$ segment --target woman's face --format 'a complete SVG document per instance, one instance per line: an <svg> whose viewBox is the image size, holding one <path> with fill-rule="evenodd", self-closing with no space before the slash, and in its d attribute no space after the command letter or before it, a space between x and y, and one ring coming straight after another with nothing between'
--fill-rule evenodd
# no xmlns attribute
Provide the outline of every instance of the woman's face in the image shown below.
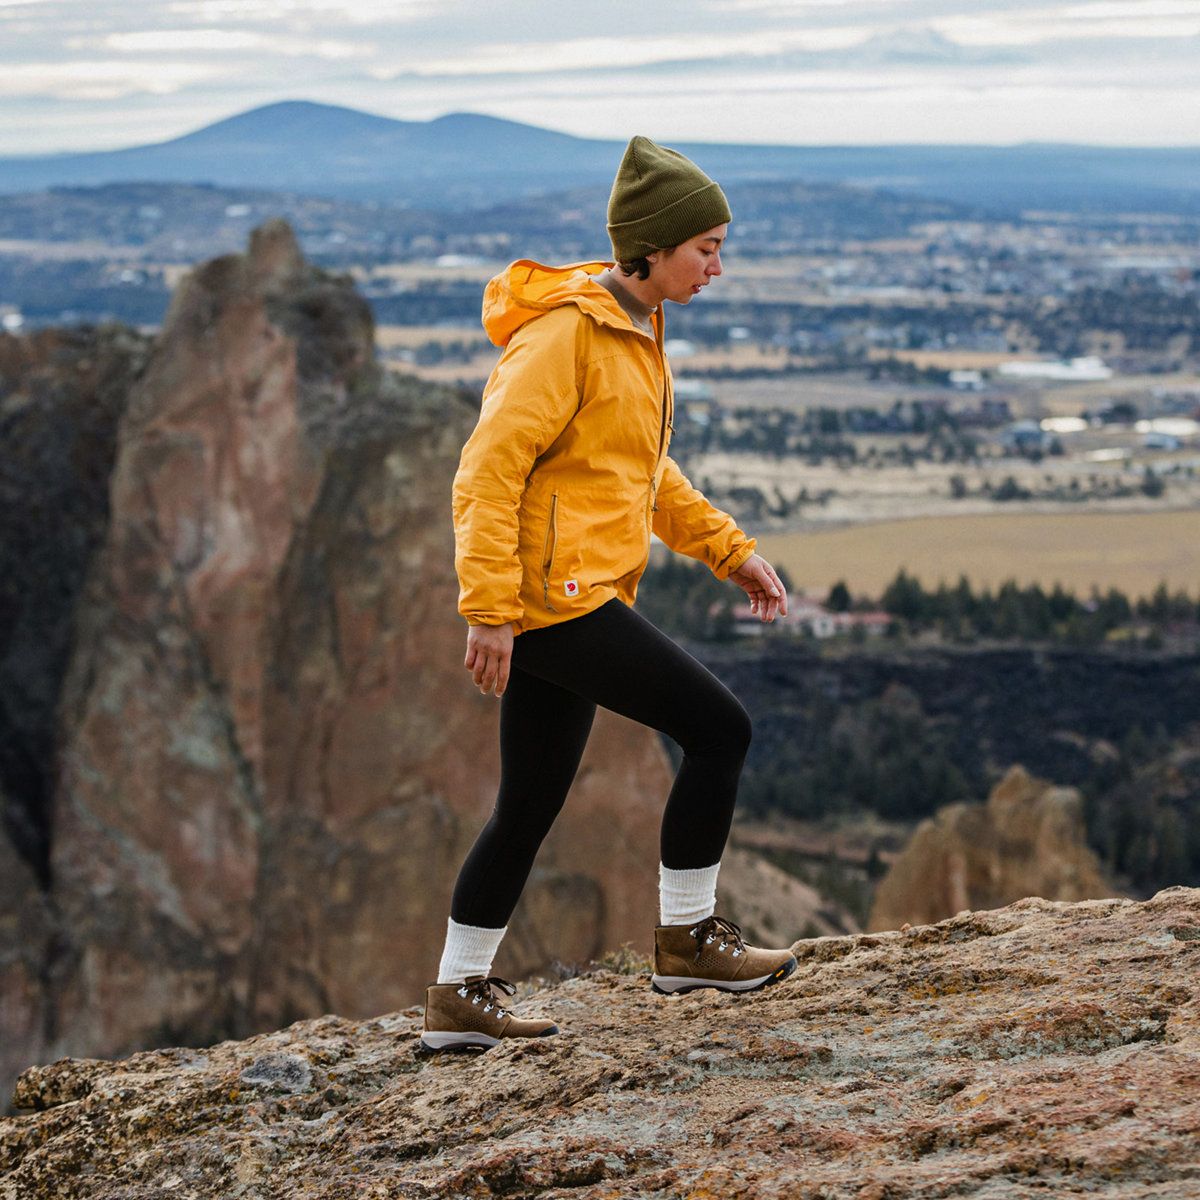
<svg viewBox="0 0 1200 1200"><path fill-rule="evenodd" d="M723 223L688 240L669 250L660 250L646 257L651 269L646 283L653 289L656 296L655 303L668 299L680 304L687 304L712 278L722 273L720 251L728 232L728 225Z"/></svg>

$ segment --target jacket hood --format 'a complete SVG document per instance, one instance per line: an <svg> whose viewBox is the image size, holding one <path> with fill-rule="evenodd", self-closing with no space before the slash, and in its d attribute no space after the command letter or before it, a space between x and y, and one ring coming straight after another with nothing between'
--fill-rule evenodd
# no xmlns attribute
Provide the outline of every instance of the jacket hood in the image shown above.
<svg viewBox="0 0 1200 1200"><path fill-rule="evenodd" d="M491 280L485 289L482 314L483 325L492 343L505 347L513 335L524 323L553 309L568 304L574 304L599 323L630 329L630 321L613 295L591 278L613 265L607 262L587 262L563 266L546 266L530 260L519 260Z"/></svg>

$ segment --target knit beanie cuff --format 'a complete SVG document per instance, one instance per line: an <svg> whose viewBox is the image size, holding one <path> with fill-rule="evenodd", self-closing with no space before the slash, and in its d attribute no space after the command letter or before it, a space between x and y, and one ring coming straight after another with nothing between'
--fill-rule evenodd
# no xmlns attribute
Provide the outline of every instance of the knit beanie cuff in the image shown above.
<svg viewBox="0 0 1200 1200"><path fill-rule="evenodd" d="M651 215L621 224L609 224L608 230L617 261L625 261L644 256L657 250L675 246L699 234L731 220L732 214L723 191L716 182L710 182Z"/></svg>

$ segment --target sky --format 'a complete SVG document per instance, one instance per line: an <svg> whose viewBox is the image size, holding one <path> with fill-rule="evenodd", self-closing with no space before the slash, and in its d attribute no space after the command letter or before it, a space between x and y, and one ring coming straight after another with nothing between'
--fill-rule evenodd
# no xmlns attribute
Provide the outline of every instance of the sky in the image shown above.
<svg viewBox="0 0 1200 1200"><path fill-rule="evenodd" d="M451 112L484 113L584 136L624 140L636 131L663 141L816 144L1075 142L1114 145L1199 145L1200 136L1200 0L605 0L121 0L0 0L0 155L117 148L165 140L260 105L293 98L328 103L419 122Z"/></svg>

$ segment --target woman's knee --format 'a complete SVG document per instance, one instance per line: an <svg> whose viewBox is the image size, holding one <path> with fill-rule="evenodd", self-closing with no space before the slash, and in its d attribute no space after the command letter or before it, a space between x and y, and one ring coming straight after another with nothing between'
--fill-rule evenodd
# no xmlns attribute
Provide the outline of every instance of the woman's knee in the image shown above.
<svg viewBox="0 0 1200 1200"><path fill-rule="evenodd" d="M740 761L745 757L752 739L752 725L749 715L739 701L729 693L725 693L722 703L713 705L707 710L705 722L688 731L678 742L687 757L721 758Z"/></svg>
<svg viewBox="0 0 1200 1200"><path fill-rule="evenodd" d="M738 700L731 697L732 703L729 709L728 721L730 744L735 747L743 758L747 752L752 740L753 732L752 723L748 713Z"/></svg>
<svg viewBox="0 0 1200 1200"><path fill-rule="evenodd" d="M550 790L513 792L502 788L495 808L488 823L495 837L510 845L517 844L539 846L548 834L565 804L565 798Z"/></svg>

